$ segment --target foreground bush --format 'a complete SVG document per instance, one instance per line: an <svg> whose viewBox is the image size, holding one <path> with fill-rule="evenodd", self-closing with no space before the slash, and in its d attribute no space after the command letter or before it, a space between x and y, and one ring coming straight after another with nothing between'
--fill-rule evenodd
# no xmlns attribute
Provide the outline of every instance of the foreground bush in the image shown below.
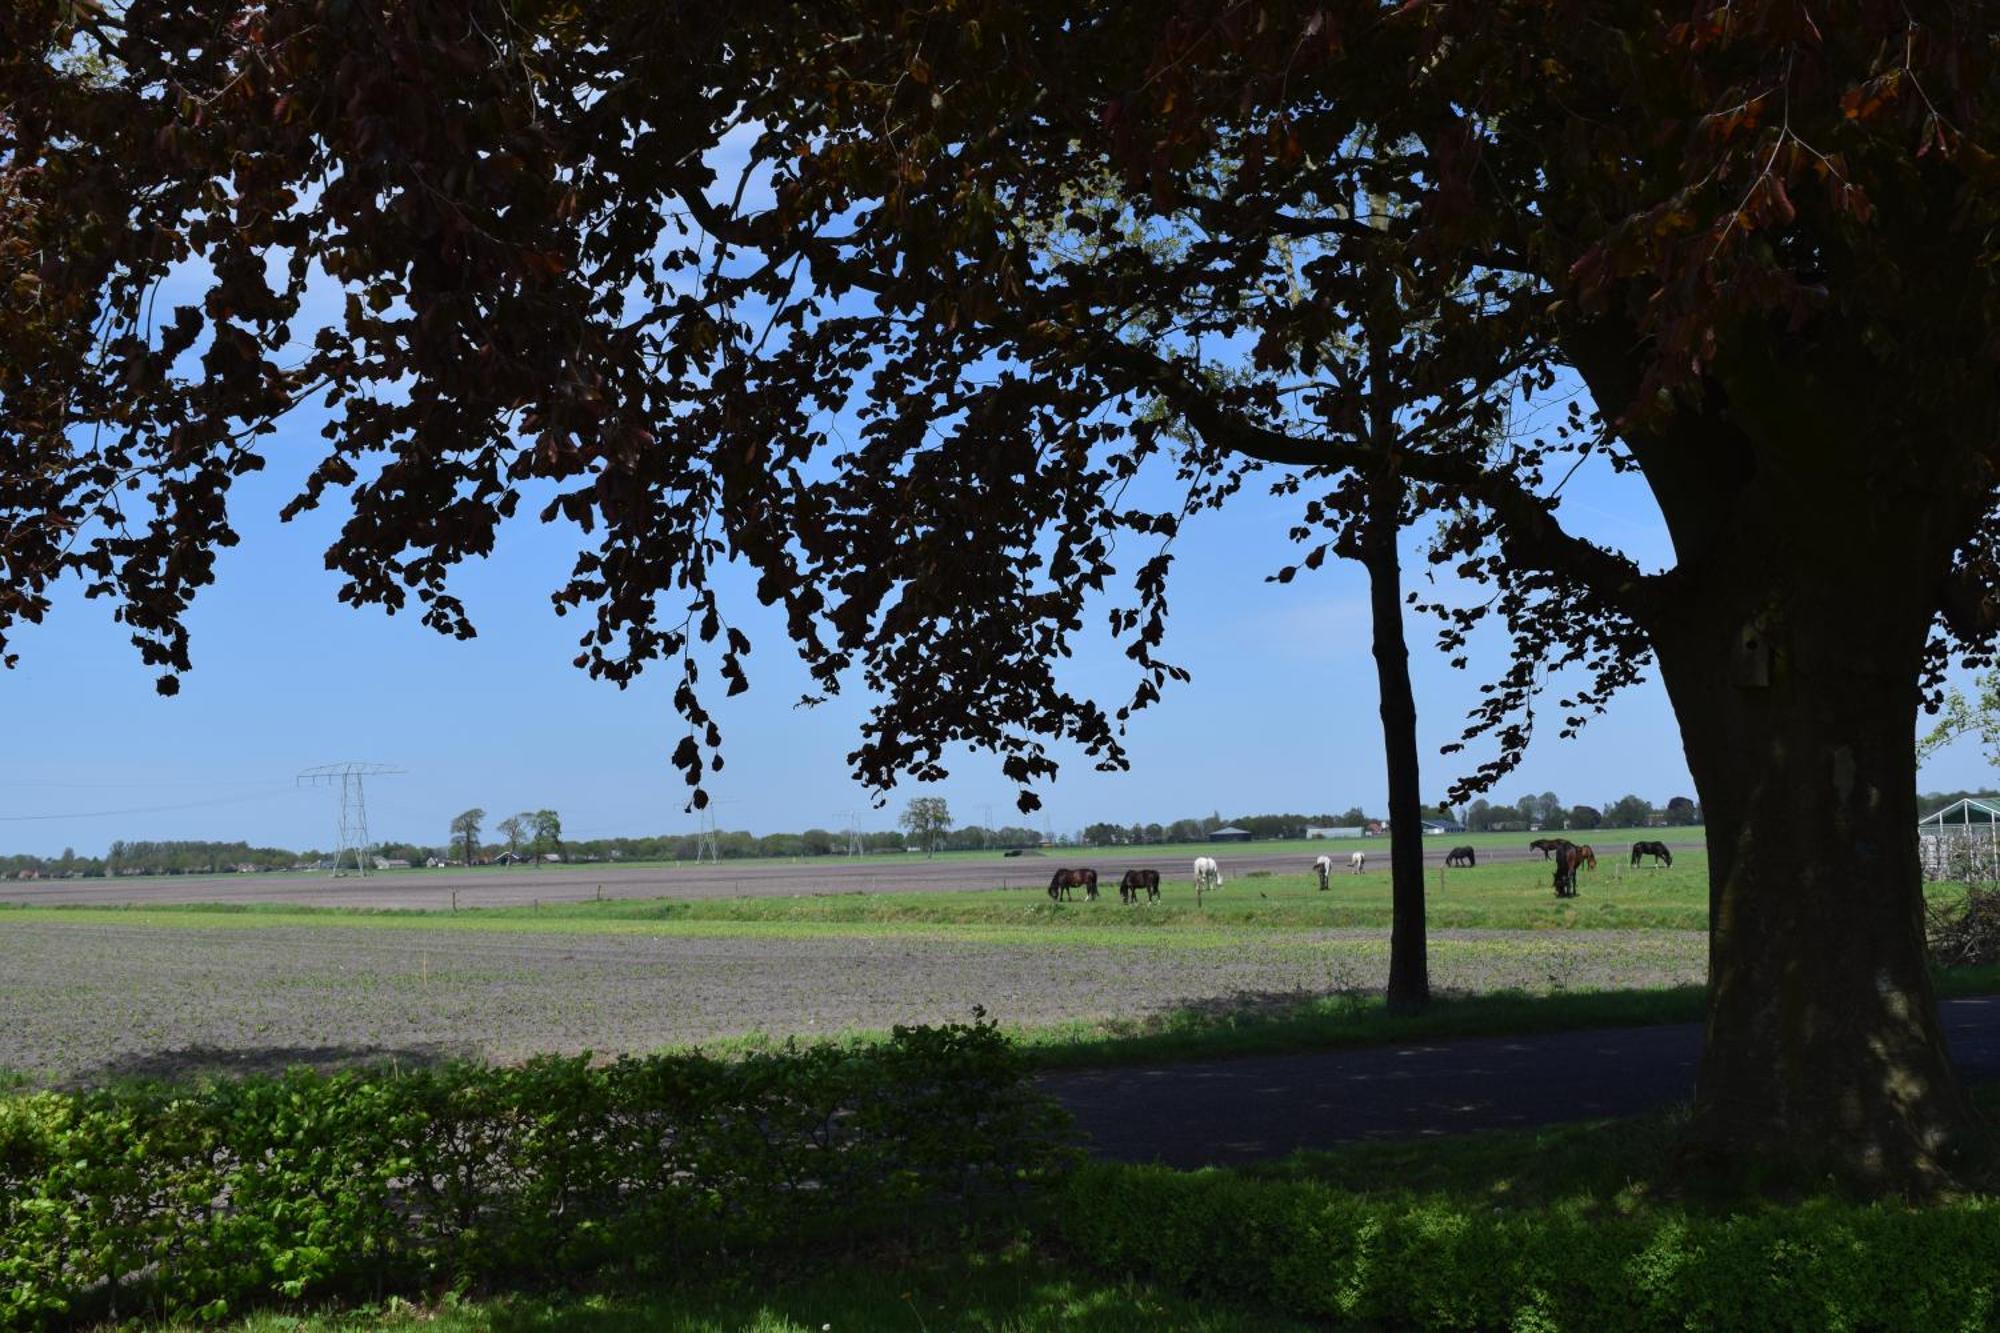
<svg viewBox="0 0 2000 1333"><path fill-rule="evenodd" d="M1169 1283L1200 1296L1257 1301L1290 1313L1369 1328L1561 1330L1985 1330L2000 1326L2000 1207L1989 1199L1927 1209L1817 1201L1730 1216L1666 1207L1509 1209L1497 1199L1421 1193L1362 1194L1317 1181L1259 1179L1222 1172L1181 1173L1158 1168L1091 1166L1069 1181L1061 1197L1064 1235L1101 1264Z"/></svg>
<svg viewBox="0 0 2000 1333"><path fill-rule="evenodd" d="M689 1054L592 1063L586 1058L543 1058L509 1069L466 1064L403 1073L295 1071L279 1077L0 1098L0 1326L31 1326L98 1314L169 1313L213 1320L256 1299L451 1286L586 1270L611 1258L686 1261L723 1246L752 1247L939 1198L983 1195L1038 1178L1062 1161L1060 1113L1027 1087L1022 1059L990 1023L899 1029L881 1046L798 1048L726 1062Z"/></svg>

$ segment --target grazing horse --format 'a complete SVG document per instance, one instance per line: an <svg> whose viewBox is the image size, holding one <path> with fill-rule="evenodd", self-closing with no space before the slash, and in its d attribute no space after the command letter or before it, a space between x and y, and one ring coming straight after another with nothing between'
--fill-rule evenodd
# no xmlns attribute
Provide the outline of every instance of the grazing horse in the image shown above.
<svg viewBox="0 0 2000 1333"><path fill-rule="evenodd" d="M1447 867L1455 866L1476 867L1476 851L1474 847L1467 845L1452 849L1444 860Z"/></svg>
<svg viewBox="0 0 2000 1333"><path fill-rule="evenodd" d="M1545 861L1549 859L1551 854L1571 845L1566 839L1556 838L1544 838L1531 841L1528 845L1530 849L1539 850L1543 853Z"/></svg>
<svg viewBox="0 0 2000 1333"><path fill-rule="evenodd" d="M1329 887L1329 880L1333 864L1330 856L1321 855L1315 858L1313 865L1320 891L1327 891Z"/></svg>
<svg viewBox="0 0 2000 1333"><path fill-rule="evenodd" d="M1579 869L1586 868L1594 870L1597 866L1594 851L1589 845L1566 844L1558 854L1554 883L1556 896L1563 898L1578 896L1577 876Z"/></svg>
<svg viewBox="0 0 2000 1333"><path fill-rule="evenodd" d="M1220 889L1223 885L1223 879L1216 861L1210 856L1198 856L1193 863L1195 885L1198 896L1205 889Z"/></svg>
<svg viewBox="0 0 2000 1333"><path fill-rule="evenodd" d="M1364 851L1355 851L1349 858L1349 865L1352 874L1360 875L1364 872L1367 856Z"/></svg>
<svg viewBox="0 0 2000 1333"><path fill-rule="evenodd" d="M1119 888L1121 901L1129 905L1137 903L1141 890L1146 893L1148 901L1157 901L1160 897L1160 876L1156 869L1147 868L1143 869L1128 869L1121 880Z"/></svg>
<svg viewBox="0 0 2000 1333"><path fill-rule="evenodd" d="M1072 889L1080 887L1084 889L1087 900L1094 901L1099 897L1097 871L1089 868L1062 868L1055 871L1050 882L1048 892L1052 901L1059 901L1065 898L1073 899Z"/></svg>
<svg viewBox="0 0 2000 1333"><path fill-rule="evenodd" d="M1664 843L1656 841L1642 841L1634 844L1631 850L1631 866L1636 868L1642 857L1653 857L1655 869L1663 862L1669 869L1672 864L1672 853Z"/></svg>

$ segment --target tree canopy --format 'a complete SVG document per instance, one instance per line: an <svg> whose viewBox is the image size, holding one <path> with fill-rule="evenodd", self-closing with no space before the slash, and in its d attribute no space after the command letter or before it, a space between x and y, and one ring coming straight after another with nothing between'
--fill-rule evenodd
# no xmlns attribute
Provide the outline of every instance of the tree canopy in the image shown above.
<svg viewBox="0 0 2000 1333"><path fill-rule="evenodd" d="M1175 534L1252 483L1297 497L1300 569L1342 551L1383 448L1359 404L1390 403L1407 514L1439 518L1433 558L1494 595L1436 609L1449 653L1490 620L1515 646L1471 722L1495 747L1453 797L1489 784L1519 760L1551 668L1581 668L1557 715L1567 732L1656 661L1676 705L1708 827L1718 928L1699 1138L1753 1155L1821 1144L1857 1175L1933 1178L1967 1120L1930 1014L1909 823L1916 704L1952 654L1984 663L1995 626L1999 209L1993 15L1970 0L1707 0L1672 11L1602 0L1044 3L1039 0L688 4L546 0L34 0L0 17L0 283L18 314L0 333L0 629L40 617L64 574L113 599L165 691L192 662L183 613L233 532L227 498L296 403L327 404L326 454L287 513L338 502L350 516L328 555L349 601L415 608L444 633L473 632L446 579L532 496L587 535L556 605L583 617L578 665L621 684L652 663L676 672L689 783L721 764L707 689L747 689L747 642L713 587L721 561L747 562L824 695L858 679L877 695L852 763L865 783L942 777L949 746L991 750L1032 809L1057 738L1117 767L1124 724L1185 672L1161 655ZM1676 566L1655 573L1562 527L1563 482L1589 456L1641 472L1673 534ZM1126 699L1073 695L1056 671L1098 597L1136 676ZM1577 382L1595 406L1533 436L1511 430L1507 405ZM1142 502L1142 474L1170 481L1172 502ZM1358 354L1356 329L1396 331Z"/></svg>

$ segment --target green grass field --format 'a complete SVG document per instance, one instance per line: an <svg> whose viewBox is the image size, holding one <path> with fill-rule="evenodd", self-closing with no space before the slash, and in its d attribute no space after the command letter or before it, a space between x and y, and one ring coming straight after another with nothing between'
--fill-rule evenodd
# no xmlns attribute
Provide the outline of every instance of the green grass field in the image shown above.
<svg viewBox="0 0 2000 1333"><path fill-rule="evenodd" d="M457 910L321 908L284 904L202 904L122 907L0 906L0 913L64 913L69 920L96 919L167 926L198 918L210 925L241 917L244 924L352 924L394 928L399 922L462 929L568 932L680 931L717 935L830 935L948 927L997 928L1031 938L1054 932L1074 939L1114 939L1129 931L1184 933L1189 939L1243 931L1388 927L1391 918L1386 858L1361 875L1337 874L1323 893L1311 875L1248 871L1197 903L1186 882L1167 882L1161 902L1127 907L1108 883L1099 901L1051 903L1039 884L1002 890L883 893L841 892L782 897L614 899ZM1428 870L1426 922L1434 929L1555 930L1702 930L1708 925L1707 854L1689 851L1670 868L1635 867L1609 856L1583 875L1580 896L1558 901L1551 892L1549 867L1541 861L1496 862L1470 869ZM1952 886L1933 886L1939 896L1958 892Z"/></svg>
<svg viewBox="0 0 2000 1333"><path fill-rule="evenodd" d="M342 919L384 924L410 918L462 928L514 929L513 922L551 930L625 929L637 926L761 926L820 927L975 926L1071 931L1081 928L1195 931L1387 926L1391 920L1386 856L1363 875L1337 874L1323 893L1310 874L1242 872L1198 903L1186 881L1167 881L1161 902L1128 907L1119 902L1114 884L1107 883L1098 902L1050 902L1040 882L1004 890L889 893L843 892L784 897L619 899L449 911L378 910L255 904L71 908L51 905L0 911L98 913L165 924L183 916ZM1584 875L1581 895L1564 901L1552 896L1549 866L1539 861L1497 862L1472 869L1431 869L1427 875L1428 921L1440 929L1703 929L1707 920L1706 856L1697 852L1680 857L1670 869L1633 868L1608 858Z"/></svg>
<svg viewBox="0 0 2000 1333"><path fill-rule="evenodd" d="M1284 855L1310 859L1323 853L1341 860L1357 849L1386 864L1391 841L1382 836L1332 840L1265 840L1239 844L1173 843L1123 847L1051 847L1026 857L1010 858L998 849L939 852L928 858L909 852L877 852L855 857L736 857L720 864L745 869L816 864L905 868L926 860L955 864L989 862L1002 874L1031 880L1036 866L1046 870L1067 862L1180 865L1202 854L1218 857ZM1632 841L1655 838L1673 844L1700 843L1703 831L1698 827L1661 829L1605 829L1563 832L1500 832L1426 837L1425 848L1436 853L1465 844L1480 849L1522 847L1538 837L1561 837L1594 845L1604 859L1628 852ZM512 874L573 874L581 880L608 867L631 869L670 869L697 864L670 860L625 860L538 864L530 867L474 866L469 872L503 878ZM212 878L232 882L242 879L232 871L129 877L118 882L137 886ZM416 867L371 872L385 880L419 880L442 872ZM272 874L285 881L324 878L323 872L277 871ZM461 865L450 873L469 873Z"/></svg>

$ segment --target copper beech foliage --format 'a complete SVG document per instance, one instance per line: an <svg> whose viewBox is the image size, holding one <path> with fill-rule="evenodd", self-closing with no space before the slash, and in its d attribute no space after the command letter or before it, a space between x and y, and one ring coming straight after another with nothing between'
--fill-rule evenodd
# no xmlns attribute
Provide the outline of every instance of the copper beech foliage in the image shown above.
<svg viewBox="0 0 2000 1333"><path fill-rule="evenodd" d="M654 663L678 673L688 782L721 763L706 691L745 689L748 646L711 587L719 562L746 560L824 692L858 678L881 693L852 762L865 782L938 776L948 744L993 750L1030 809L1056 737L1115 767L1124 720L1184 672L1161 656L1172 538L1189 518L1254 483L1299 496L1300 567L1347 548L1368 475L1392 467L1409 483L1409 521L1438 517L1434 559L1497 588L1490 602L1439 608L1451 653L1487 618L1514 635L1515 656L1471 720L1498 751L1469 781L1483 786L1519 757L1548 668L1580 667L1561 725L1572 730L1647 664L1646 622L1678 586L1562 529L1556 496L1582 454L1646 465L1687 562L1702 555L1685 477L1756 466L1745 379L1773 383L1779 411L1846 417L1862 384L1896 386L1879 450L1916 463L1962 543L1935 649L1982 652L1994 622L1995 297L1994 22L1978 3L1491 1L1484 4L970 0L659 4L656 0L15 0L0 19L0 629L41 618L65 573L112 600L166 693L192 661L183 613L234 534L227 501L295 405L330 404L324 455L288 513L337 502L349 517L327 557L351 603L414 608L440 632L474 632L446 579L530 496L589 535L556 604L584 619L578 665L621 684ZM1067 692L1053 668L1100 594L1137 673L1134 696L1112 711ZM1508 404L1571 385L1571 371L1601 406L1537 434L1514 431ZM1366 393L1391 393L1405 432L1386 456L1367 434Z"/></svg>

